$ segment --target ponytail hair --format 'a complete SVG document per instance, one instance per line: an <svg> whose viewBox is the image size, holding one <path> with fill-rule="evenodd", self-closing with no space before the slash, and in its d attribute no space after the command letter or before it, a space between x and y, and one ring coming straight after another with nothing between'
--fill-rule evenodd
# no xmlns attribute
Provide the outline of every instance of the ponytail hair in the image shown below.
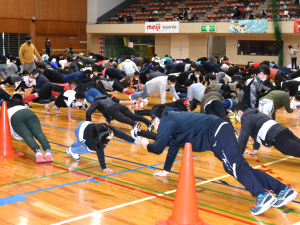
<svg viewBox="0 0 300 225"><path fill-rule="evenodd" d="M101 124L95 124L93 131L93 137L96 144L97 149L101 148L106 142L107 137L109 136L112 131L113 131L111 127L103 123L99 123Z"/></svg>

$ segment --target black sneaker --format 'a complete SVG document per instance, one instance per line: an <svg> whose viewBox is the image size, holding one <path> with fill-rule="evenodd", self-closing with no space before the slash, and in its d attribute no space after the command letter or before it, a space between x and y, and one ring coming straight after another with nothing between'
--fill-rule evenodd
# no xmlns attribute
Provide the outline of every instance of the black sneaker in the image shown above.
<svg viewBox="0 0 300 225"><path fill-rule="evenodd" d="M136 123L134 126L133 130L136 132L139 131L141 124L140 123Z"/></svg>
<svg viewBox="0 0 300 225"><path fill-rule="evenodd" d="M271 191L269 191L264 194L265 195L258 196L256 201L255 203L256 205L250 209L250 212L254 215L258 215L263 213L267 211L271 206L275 204L277 200L275 196L272 195Z"/></svg>
<svg viewBox="0 0 300 225"><path fill-rule="evenodd" d="M149 132L153 132L153 124L152 123L148 125L148 130Z"/></svg>
<svg viewBox="0 0 300 225"><path fill-rule="evenodd" d="M278 208L283 206L287 204L296 198L297 198L298 194L294 189L294 187L292 186L288 186L290 187L287 187L283 190L276 196L277 200L273 207Z"/></svg>

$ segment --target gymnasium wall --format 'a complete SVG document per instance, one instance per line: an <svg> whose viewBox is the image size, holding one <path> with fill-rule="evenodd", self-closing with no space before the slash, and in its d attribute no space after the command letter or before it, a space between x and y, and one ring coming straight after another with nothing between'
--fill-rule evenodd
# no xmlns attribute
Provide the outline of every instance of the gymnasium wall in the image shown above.
<svg viewBox="0 0 300 225"><path fill-rule="evenodd" d="M232 62L236 64L245 64L249 61L254 61L252 62L267 60L277 62L278 56L239 55L237 53L237 48L238 40L275 40L274 37L272 22L268 23L267 33L253 34L235 34L229 33L229 29L230 25L229 22L223 22L219 23L181 23L179 29L179 34L155 34L155 53L162 57L166 54L170 55L172 53L172 58L180 58L180 54L177 53L182 44L175 41L181 38L171 38L177 36L188 37L181 40L188 43L187 51L191 60L195 60L200 57L207 56L207 43L209 35L226 37L226 55L230 60ZM96 24L92 25L87 25L87 34L110 35L144 35L145 25L143 24ZM282 24L282 33L284 44L284 66L290 65L290 58L287 50L289 45L295 46L296 43L300 43L299 34L294 34L293 31L294 21L284 21ZM216 25L217 27L215 33L201 33L201 25ZM98 51L100 45L92 45L88 43L88 48L94 51ZM92 42L93 44L100 40L99 39Z"/></svg>
<svg viewBox="0 0 300 225"><path fill-rule="evenodd" d="M50 38L53 49L63 49L67 47L71 47L74 49L87 49L87 43L78 43L81 41L86 41L87 4L87 0L25 0L1 0L0 15L0 32L9 33L28 33L32 38L32 42L37 47L38 51L42 53L42 49L45 49L45 42L47 37ZM32 17L35 17L35 22L32 22ZM70 37L76 37L76 39L71 39Z"/></svg>

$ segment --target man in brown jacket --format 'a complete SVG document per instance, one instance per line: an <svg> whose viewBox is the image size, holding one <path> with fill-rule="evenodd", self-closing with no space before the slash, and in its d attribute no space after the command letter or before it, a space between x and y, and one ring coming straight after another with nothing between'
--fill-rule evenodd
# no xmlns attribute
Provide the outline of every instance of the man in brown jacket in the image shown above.
<svg viewBox="0 0 300 225"><path fill-rule="evenodd" d="M36 68L34 60L34 54L41 63L42 61L42 59L40 55L35 47L31 42L31 36L26 36L26 42L20 46L19 57L20 61L23 66L23 70L27 70L29 69L31 71Z"/></svg>

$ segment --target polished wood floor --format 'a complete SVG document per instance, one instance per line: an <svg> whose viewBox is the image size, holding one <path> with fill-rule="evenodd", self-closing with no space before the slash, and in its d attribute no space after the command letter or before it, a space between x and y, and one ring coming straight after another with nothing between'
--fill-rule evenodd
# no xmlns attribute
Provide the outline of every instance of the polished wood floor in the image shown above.
<svg viewBox="0 0 300 225"><path fill-rule="evenodd" d="M54 163L37 164L32 152L24 142L13 140L13 144L16 150L24 152L24 157L11 158L0 160L0 225L36 225L59 224L82 225L119 225L124 224L135 225L153 225L156 221L165 219L171 215L180 166L182 154L178 155L172 171L167 178L154 177L151 173L162 168L166 157L166 152L160 155L149 154L146 150L141 147L118 140L111 141L105 150L107 166L114 169L113 173L106 173L101 170L95 154L82 155L81 161L77 162L65 153L66 148L72 144L75 140L74 130L78 122L85 120L85 112L81 110L73 110L72 115L76 122L67 122L67 109L62 109L60 115L56 115L53 109L51 115L46 115L43 105L33 103L33 110L40 119L43 131L51 144L54 155ZM255 199L232 177L223 170L222 163L216 159L210 151L202 153L194 153L194 162L196 181L197 199L200 217L208 223L215 225L258 224L272 224L281 225L300 224L300 197L288 205L278 209L271 209L259 216L253 216L249 211L250 207L254 206ZM275 149L262 147L256 156L244 155L251 166L261 169L287 184L291 184L300 192L300 159L283 155ZM276 117L283 125L289 127L296 135L300 136L300 117L296 113L288 114L283 110L279 110ZM111 125L116 127L129 134L131 126L113 121ZM145 108L150 108L161 101L157 94L148 98L150 104ZM103 118L100 113L94 113L93 122L104 122ZM127 100L129 96L115 93L120 99ZM233 119L234 127L240 128L238 121ZM13 88L5 88L9 93L13 93ZM252 143L250 139L248 148L252 150ZM168 94L168 102L173 98ZM146 129L144 124L141 129ZM136 108L131 106L131 110Z"/></svg>

